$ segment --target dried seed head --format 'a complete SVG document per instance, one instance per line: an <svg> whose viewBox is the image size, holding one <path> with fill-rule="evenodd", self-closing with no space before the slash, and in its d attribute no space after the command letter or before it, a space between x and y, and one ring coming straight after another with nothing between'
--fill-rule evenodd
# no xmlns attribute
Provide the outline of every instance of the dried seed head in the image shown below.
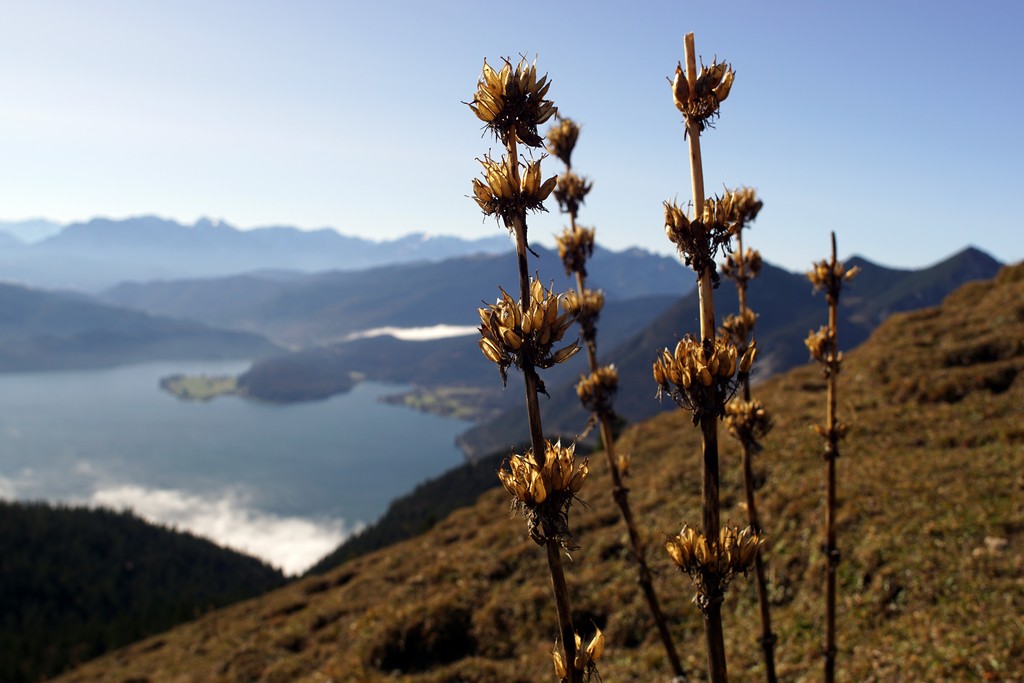
<svg viewBox="0 0 1024 683"><path fill-rule="evenodd" d="M588 375L581 375L580 380L576 387L577 394L583 406L592 412L600 414L606 414L610 412L613 398L617 390L618 384L618 373L614 365L600 367Z"/></svg>
<svg viewBox="0 0 1024 683"><path fill-rule="evenodd" d="M722 275L739 283L745 283L759 275L763 264L760 252L747 247L742 254L736 253L727 254L725 261L719 267Z"/></svg>
<svg viewBox="0 0 1024 683"><path fill-rule="evenodd" d="M722 594L734 576L747 574L754 566L757 554L763 540L748 527L742 530L732 527L722 526L718 539L710 541L701 533L685 524L680 533L667 539L664 547L677 567L690 576L697 588L696 602L704 611L709 604L712 594Z"/></svg>
<svg viewBox="0 0 1024 683"><path fill-rule="evenodd" d="M497 364L504 384L507 378L507 369L513 365L521 368L526 358L536 367L547 368L567 360L580 349L577 341L556 351L552 348L559 342L575 320L574 315L565 309L564 296L554 294L553 288L545 290L538 280L532 278L530 289L530 304L526 312L522 310L521 302L514 299L502 289L500 298L495 303L479 309L481 339L479 345L485 357Z"/></svg>
<svg viewBox="0 0 1024 683"><path fill-rule="evenodd" d="M838 373L841 365L843 353L837 351L833 352L836 342L835 333L827 326L821 326L818 331L811 331L805 341L812 358L821 364L826 377L834 373Z"/></svg>
<svg viewBox="0 0 1024 683"><path fill-rule="evenodd" d="M719 330L719 335L729 338L736 345L738 349L745 349L748 341L751 337L758 316L749 308L745 308L741 313L729 315L725 317Z"/></svg>
<svg viewBox="0 0 1024 683"><path fill-rule="evenodd" d="M544 211L543 201L551 194L557 183L557 177L553 176L542 182L541 177L540 160L528 162L524 165L506 156L497 161L486 155L480 162L483 167L483 180L473 179L474 199L485 215L500 218L508 229L512 228L515 217L524 215L526 211Z"/></svg>
<svg viewBox="0 0 1024 683"><path fill-rule="evenodd" d="M682 408L693 411L694 425L704 416L724 416L725 404L750 370L756 348L753 342L740 360L736 345L726 338L721 337L701 343L688 336L680 340L673 351L663 349L655 361L652 370L655 381L658 385L658 395L666 393Z"/></svg>
<svg viewBox="0 0 1024 683"><path fill-rule="evenodd" d="M595 234L593 229L579 226L565 228L561 235L556 236L557 248L567 274L579 271L585 278L586 274L585 263L593 253L595 242ZM556 187L556 196L559 191Z"/></svg>
<svg viewBox="0 0 1024 683"><path fill-rule="evenodd" d="M585 341L593 341L596 337L596 326L599 316L604 304L604 296L602 291L598 290L584 289L582 294L572 290L565 294L565 309L574 316L581 328L581 335Z"/></svg>
<svg viewBox="0 0 1024 683"><path fill-rule="evenodd" d="M560 541L567 546L571 541L567 517L569 507L583 486L589 474L589 462L586 458L579 462L575 457L575 444L563 448L559 440L553 444L549 440L545 445L544 462L538 461L531 448L524 455L513 454L498 472L498 476L506 491L511 494L513 507L527 518L531 536L538 544L544 540L542 529L554 529Z"/></svg>
<svg viewBox="0 0 1024 683"><path fill-rule="evenodd" d="M551 652L555 674L560 680L567 679L568 673L562 651L558 644L557 639L554 648Z"/></svg>
<svg viewBox="0 0 1024 683"><path fill-rule="evenodd" d="M830 304L838 302L843 283L852 279L861 271L857 265L847 270L844 263L837 261L831 262L822 260L814 264L812 269L806 273L815 290L824 292Z"/></svg>
<svg viewBox="0 0 1024 683"><path fill-rule="evenodd" d="M573 664L575 669L579 671L588 672L585 680L591 680L591 673L596 667L595 662L599 660L604 651L605 639L603 634L599 628L595 627L595 634L588 644L584 646L581 636L574 632L576 648L576 656Z"/></svg>
<svg viewBox="0 0 1024 683"><path fill-rule="evenodd" d="M746 444L756 450L760 450L760 442L769 432L773 425L772 419L761 401L757 400L746 401L739 398L735 398L726 404L726 413L724 422L730 434L742 443Z"/></svg>
<svg viewBox="0 0 1024 683"><path fill-rule="evenodd" d="M838 421L830 432L827 428L816 424L812 426L817 435L825 439L837 443L845 437L849 428L847 424Z"/></svg>
<svg viewBox="0 0 1024 683"><path fill-rule="evenodd" d="M562 212L574 216L578 215L579 208L592 188L592 182L585 178L570 171L567 171L558 177L557 184L554 190L554 195Z"/></svg>
<svg viewBox="0 0 1024 683"><path fill-rule="evenodd" d="M541 147L544 139L537 133L537 127L551 118L557 111L552 101L544 99L550 86L546 75L537 78L536 62L529 64L524 57L514 68L507 58L500 71L496 71L485 61L473 100L468 105L473 112L506 147L513 137L529 147Z"/></svg>
<svg viewBox="0 0 1024 683"><path fill-rule="evenodd" d="M665 227L667 238L675 244L686 265L694 269L699 277L706 267L710 269L713 283L717 285L719 278L714 258L719 251L727 254L735 220L730 204L721 198L714 197L706 199L701 216L690 219L686 216L686 211L674 202L667 201L663 202L665 213Z"/></svg>
<svg viewBox="0 0 1024 683"><path fill-rule="evenodd" d="M571 119L558 117L555 124L547 130L547 148L550 153L562 160L566 167L571 168L571 156L578 138L581 127Z"/></svg>
<svg viewBox="0 0 1024 683"><path fill-rule="evenodd" d="M720 104L727 98L731 90L735 74L730 65L723 63L718 63L716 58L710 66L702 65L694 84L689 84L683 67L678 63L671 85L673 100L677 108L684 116L688 122L697 124L702 132L718 114Z"/></svg>

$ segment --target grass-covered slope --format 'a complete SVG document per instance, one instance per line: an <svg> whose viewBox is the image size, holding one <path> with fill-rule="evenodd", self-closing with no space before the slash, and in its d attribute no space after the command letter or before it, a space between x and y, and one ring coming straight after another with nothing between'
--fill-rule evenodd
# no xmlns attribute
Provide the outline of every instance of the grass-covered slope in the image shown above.
<svg viewBox="0 0 1024 683"><path fill-rule="evenodd" d="M192 536L147 523L130 514L100 509L71 508L0 501L0 681L7 683L28 682L59 673L66 667L194 618L214 608L267 591L284 583L281 573L255 559Z"/></svg>
<svg viewBox="0 0 1024 683"><path fill-rule="evenodd" d="M842 561L839 567L838 679L850 681L927 681L1020 680L1024 671L1024 435L1021 417L1024 392L1024 265L1004 269L994 281L967 285L936 308L890 317L865 345L849 354L840 377L839 416L852 426L840 458L838 532ZM62 681L414 681L553 681L549 655L557 628L542 551L527 538L522 520L509 520L507 495L499 489L483 495L476 505L457 511L422 535L249 602L230 607L85 666ZM825 385L816 367L803 366L766 382L755 391L775 413L776 425L756 465L768 478L760 493L761 515L771 542L766 549L781 680L820 680L825 562L821 552L824 474L820 441L808 426L824 419ZM666 681L669 677L661 646L638 591L601 455L595 454L584 495L590 506L573 508L572 525L581 546L567 570L578 629L603 628L609 642L600 668L604 681ZM663 604L692 680L704 677L704 636L688 579L674 570L661 546L666 535L700 519L698 437L687 416L675 411L629 427L620 439L619 451L632 455L630 483L635 514L647 540ZM756 594L752 584L739 578L730 588L723 612L731 681L761 681ZM737 447L723 436L723 522L743 523Z"/></svg>

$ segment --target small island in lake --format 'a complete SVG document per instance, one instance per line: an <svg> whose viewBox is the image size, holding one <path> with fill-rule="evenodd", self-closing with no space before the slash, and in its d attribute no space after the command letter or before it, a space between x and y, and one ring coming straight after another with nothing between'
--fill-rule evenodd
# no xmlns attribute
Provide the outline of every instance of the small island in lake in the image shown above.
<svg viewBox="0 0 1024 683"><path fill-rule="evenodd" d="M161 378L159 387L180 399L188 401L209 401L218 396L231 395L237 395L239 391L236 376L217 376L197 375L193 376L177 374Z"/></svg>

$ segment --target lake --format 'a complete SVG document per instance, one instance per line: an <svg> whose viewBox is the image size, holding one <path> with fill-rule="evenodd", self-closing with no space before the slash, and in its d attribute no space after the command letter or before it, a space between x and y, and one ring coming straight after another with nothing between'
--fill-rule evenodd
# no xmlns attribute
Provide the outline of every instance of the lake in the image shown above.
<svg viewBox="0 0 1024 683"><path fill-rule="evenodd" d="M464 460L453 440L469 423L378 402L378 397L408 388L365 382L347 394L316 402L281 405L259 403L228 396L205 403L183 402L158 388L160 378L174 374L237 375L249 366L244 362L164 361L109 369L0 375L0 497L131 508L147 519L173 525L258 556L291 573L300 572L329 552L351 532L381 516L392 499Z"/></svg>

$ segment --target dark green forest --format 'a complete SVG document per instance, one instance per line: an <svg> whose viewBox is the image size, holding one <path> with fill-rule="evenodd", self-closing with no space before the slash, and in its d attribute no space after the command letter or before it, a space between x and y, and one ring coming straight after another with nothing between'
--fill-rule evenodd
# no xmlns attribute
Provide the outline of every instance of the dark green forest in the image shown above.
<svg viewBox="0 0 1024 683"><path fill-rule="evenodd" d="M32 681L56 674L75 664L198 616L217 607L263 593L285 583L282 573L254 558L222 548L204 539L145 522L128 512L0 501L0 682L13 683Z"/></svg>

